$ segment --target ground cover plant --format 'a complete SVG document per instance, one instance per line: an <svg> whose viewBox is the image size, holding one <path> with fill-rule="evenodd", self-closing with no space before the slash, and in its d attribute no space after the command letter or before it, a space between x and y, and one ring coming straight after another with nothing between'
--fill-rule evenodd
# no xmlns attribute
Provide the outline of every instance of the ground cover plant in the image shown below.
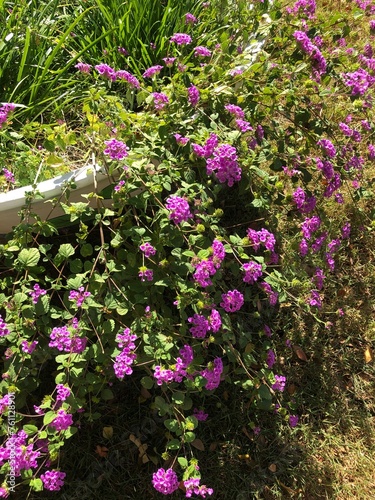
<svg viewBox="0 0 375 500"><path fill-rule="evenodd" d="M110 186L105 195L94 188L79 202L69 201L74 185L66 185L60 198L51 200L51 217L44 221L32 210L37 188L27 196L18 227L4 237L0 249L0 339L4 364L0 401L3 442L0 454L2 497L47 498L55 493L61 498L156 498L206 497L224 498L365 498L371 495L374 439L373 303L370 299L374 282L373 247L374 212L373 193L375 151L372 89L375 83L372 35L375 25L375 8L369 3L348 3L338 12L317 11L314 1L301 0L287 5L223 1L188 4L193 9L182 13L174 2L164 2L173 14L175 32L168 33L164 9L145 20L144 4L139 2L138 23L103 3L74 3L65 10L68 19L57 47L69 47L70 66L64 74L73 99L77 83L78 101L32 114L33 123L26 120L32 100L13 103L7 94L0 112L3 153L14 138L24 145L25 131L34 128L35 143L17 163L9 162L3 170L3 190L22 182L22 164L65 164L76 158L99 164L108 175ZM125 23L139 25L140 60L121 51ZM86 10L94 12L96 34L90 38ZM76 14L75 37L67 43L72 12ZM38 86L55 77L45 65ZM361 22L362 37L353 28L353 20ZM66 217L52 217L58 207ZM115 27L106 32L105 20Z"/></svg>

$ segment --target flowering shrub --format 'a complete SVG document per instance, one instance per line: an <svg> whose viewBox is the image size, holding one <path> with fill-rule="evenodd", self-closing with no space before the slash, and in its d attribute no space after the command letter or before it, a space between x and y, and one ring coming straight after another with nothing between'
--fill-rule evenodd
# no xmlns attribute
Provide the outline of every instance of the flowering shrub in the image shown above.
<svg viewBox="0 0 375 500"><path fill-rule="evenodd" d="M292 408L278 356L279 344L272 334L272 321L276 321L280 304L308 314L325 324L325 290L351 240L351 224L343 208L352 199L360 201L366 185L365 166L370 161L372 122L368 112L373 103L369 92L374 78L366 63L338 48L340 58L324 48L337 34L331 30L328 36L314 19L314 2L298 2L285 13L276 5L269 8L268 39L256 61L248 61L242 30L235 30L218 45L203 46L198 34L210 5L198 20L192 14L185 17L188 33L176 33L166 41L174 57L146 69L140 82L134 75L104 63L94 66L98 75L90 73L94 61L81 62L76 69L96 87L84 103L86 146L111 179L110 198L95 190L78 203L69 200L75 186L68 186L60 199L52 201L52 212L59 207L72 231L67 239L59 235L57 221L40 219L34 212L30 195L20 223L0 247L2 261L0 335L5 366L0 388L2 417L9 415L8 394L14 394L17 414L11 435L4 426L0 462L4 475L13 470L18 483L28 484L35 490L61 490L66 473L52 468L65 441L77 432L81 421L93 422L101 417L93 408L101 400L114 400L116 384L133 376L150 395L161 426L166 429L159 468L150 479L156 491L169 495L178 489L181 480L187 497L213 495L213 488L200 484L200 473L191 446L208 417L202 403L222 384L234 384L246 390L254 416L261 410L271 411L295 428L299 419ZM259 3L245 14L258 23L268 5ZM113 88L120 78L130 84L124 100L119 98ZM52 393L43 393L43 378L52 378L56 381ZM339 122L331 121L330 101L338 104ZM345 71L351 65L366 64L367 70ZM35 408L31 416L22 411L25 406ZM10 449L16 449L16 458L10 460ZM329 216L333 209L339 212L334 220ZM352 117L344 116L350 106ZM185 46L195 43L193 51Z"/></svg>

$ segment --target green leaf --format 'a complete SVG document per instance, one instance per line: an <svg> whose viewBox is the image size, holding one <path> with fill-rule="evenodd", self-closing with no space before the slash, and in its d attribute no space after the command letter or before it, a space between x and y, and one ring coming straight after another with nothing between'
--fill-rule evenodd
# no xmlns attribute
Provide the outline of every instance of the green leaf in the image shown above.
<svg viewBox="0 0 375 500"><path fill-rule="evenodd" d="M26 268L29 268L34 267L38 264L40 257L40 253L38 249L36 248L32 248L28 249L22 249L20 253L19 252L18 260L20 264Z"/></svg>
<svg viewBox="0 0 375 500"><path fill-rule="evenodd" d="M60 255L64 258L67 259L71 256L74 255L75 251L72 245L70 244L63 244L59 246L58 254Z"/></svg>
<svg viewBox="0 0 375 500"><path fill-rule="evenodd" d="M141 382L142 386L147 389L149 390L150 389L154 386L154 381L151 377L145 376L146 377L142 377Z"/></svg>
<svg viewBox="0 0 375 500"><path fill-rule="evenodd" d="M62 372L55 377L55 383L58 384L64 384L66 381L66 377L67 379L66 373Z"/></svg>
<svg viewBox="0 0 375 500"><path fill-rule="evenodd" d="M173 393L172 398L173 402L177 405L181 405L184 403L185 395L183 392L178 391L178 392Z"/></svg>
<svg viewBox="0 0 375 500"><path fill-rule="evenodd" d="M48 411L44 416L43 421L43 425L47 425L51 423L55 418L56 417L56 413L53 411Z"/></svg>
<svg viewBox="0 0 375 500"><path fill-rule="evenodd" d="M41 479L39 478L35 478L31 479L29 484L32 490L37 491L35 492L43 491L43 483Z"/></svg>
<svg viewBox="0 0 375 500"><path fill-rule="evenodd" d="M178 462L180 466L182 469L186 469L188 466L188 460L184 457L178 457Z"/></svg>
<svg viewBox="0 0 375 500"><path fill-rule="evenodd" d="M177 419L168 419L164 421L164 424L167 429L173 432L178 432L180 429L180 425Z"/></svg>
<svg viewBox="0 0 375 500"><path fill-rule="evenodd" d="M196 436L194 432L186 432L184 435L184 439L186 443L190 443L195 440Z"/></svg>
<svg viewBox="0 0 375 500"><path fill-rule="evenodd" d="M101 399L105 400L103 401L108 401L113 399L114 398L114 394L113 393L109 388L106 388L101 391Z"/></svg>
<svg viewBox="0 0 375 500"><path fill-rule="evenodd" d="M173 440L169 441L166 447L167 449L174 450L178 450L180 447L180 441L177 439L171 439Z"/></svg>
<svg viewBox="0 0 375 500"><path fill-rule="evenodd" d="M36 425L29 424L27 424L23 426L23 430L27 433L26 434L30 435L34 434L38 431L38 427L34 426Z"/></svg>

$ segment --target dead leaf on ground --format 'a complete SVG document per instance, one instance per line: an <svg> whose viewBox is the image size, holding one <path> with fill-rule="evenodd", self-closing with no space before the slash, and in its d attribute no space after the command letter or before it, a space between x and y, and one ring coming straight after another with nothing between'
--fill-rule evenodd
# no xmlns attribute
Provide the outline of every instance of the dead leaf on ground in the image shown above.
<svg viewBox="0 0 375 500"><path fill-rule="evenodd" d="M95 451L95 453L99 455L100 457L105 458L107 456L108 452L109 451L107 447L101 445L97 445Z"/></svg>
<svg viewBox="0 0 375 500"><path fill-rule="evenodd" d="M307 362L308 360L308 359L305 353L301 347L297 345L293 345L293 349L298 358L302 361Z"/></svg>
<svg viewBox="0 0 375 500"><path fill-rule="evenodd" d="M276 464L272 464L269 466L269 470L274 473L277 471L277 467Z"/></svg>
<svg viewBox="0 0 375 500"><path fill-rule="evenodd" d="M191 445L195 447L197 449L201 451L204 451L205 449L205 447L203 443L200 439L196 438L191 443Z"/></svg>
<svg viewBox="0 0 375 500"><path fill-rule="evenodd" d="M131 434L130 433L129 440L132 442L137 446L139 453L139 460L144 464L148 462L150 460L146 452L148 445L146 444L142 444L142 443L135 435Z"/></svg>
<svg viewBox="0 0 375 500"><path fill-rule="evenodd" d="M214 443L211 443L209 447L209 451L211 452L215 451L218 445L218 443L216 442L212 442Z"/></svg>
<svg viewBox="0 0 375 500"><path fill-rule="evenodd" d="M113 427L109 426L107 427L103 427L102 434L105 439L111 439L113 436Z"/></svg>
<svg viewBox="0 0 375 500"><path fill-rule="evenodd" d="M364 354L364 358L366 363L370 363L373 359L373 353L372 349L368 346L365 350Z"/></svg>
<svg viewBox="0 0 375 500"><path fill-rule="evenodd" d="M294 395L297 389L295 384L293 383L292 383L288 386L287 391L289 395Z"/></svg>

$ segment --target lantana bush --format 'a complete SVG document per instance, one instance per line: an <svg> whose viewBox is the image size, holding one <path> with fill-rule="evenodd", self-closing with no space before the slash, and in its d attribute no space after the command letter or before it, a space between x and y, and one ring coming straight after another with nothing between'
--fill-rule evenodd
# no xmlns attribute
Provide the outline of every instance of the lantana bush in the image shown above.
<svg viewBox="0 0 375 500"><path fill-rule="evenodd" d="M0 498L26 486L37 492L62 490L70 480L60 465L60 453L67 439L75 439L81 425L100 421L99 402L115 399L118 385L132 378L151 395L143 404L150 405L165 436L149 480L157 491L167 496L179 489L186 497L215 495L214 485L206 485L194 452L201 428L210 420L204 406L220 385L237 386L246 394L254 418L248 432L260 432L255 420L260 411L268 412L291 428L297 426L300 416L289 393L278 352L293 347L275 335L273 326L287 309L313 317L328 333L336 317L345 314L345 308L332 312L326 304L336 289L338 264L346 258L353 233L371 229L366 219L358 222L362 203L369 195L366 168L375 158L372 111L375 68L371 45L355 49L344 44L348 26L343 18L316 19L314 0L299 0L287 9L276 3L231 2L226 11L222 2L203 3L199 19L187 12L184 30L164 40L164 57L137 77L127 68L85 59L78 61L71 76L90 87L82 104L80 132L86 155L107 174L110 186L105 195L93 186L79 202L69 201L75 185L66 185L60 198L51 200L51 218L43 220L32 210L38 187L28 194L19 224L0 244L0 343L4 366L0 388L3 444L0 450L0 466L5 478L0 491ZM0 108L0 133L9 134L16 125L17 108L8 103ZM4 190L18 181L16 172L4 167ZM66 229L61 230L53 217L59 209L65 214ZM372 14L369 6L360 4L359 15Z"/></svg>

